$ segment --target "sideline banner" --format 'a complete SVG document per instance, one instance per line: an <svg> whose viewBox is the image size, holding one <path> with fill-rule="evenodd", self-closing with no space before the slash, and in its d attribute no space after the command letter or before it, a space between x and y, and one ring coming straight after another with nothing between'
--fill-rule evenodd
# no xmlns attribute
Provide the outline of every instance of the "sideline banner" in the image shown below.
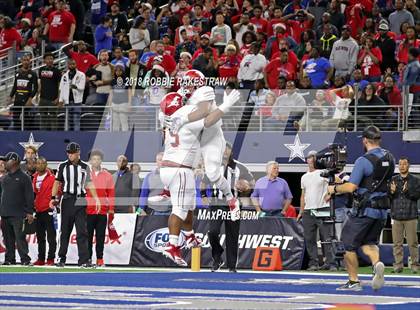
<svg viewBox="0 0 420 310"><path fill-rule="evenodd" d="M137 214L115 214L113 222L119 237L117 240L110 240L108 236L108 231L106 231L104 253L104 258L105 264L125 265L129 264L134 235ZM78 260L77 244L76 239L76 232L74 227L70 239L67 255L66 263L71 264L77 264ZM32 234L27 236L29 248L29 255L33 263L38 259L38 246L36 234ZM4 253L1 249L3 245L3 239L1 235L0 248L0 262L4 261ZM92 262L96 263L95 245L95 241L94 239ZM56 254L58 253L59 247L59 232L57 232L57 250ZM20 257L16 250L16 261L20 263ZM58 227L60 227L60 215L58 215ZM47 255L48 253L48 243L47 245Z"/></svg>
<svg viewBox="0 0 420 310"><path fill-rule="evenodd" d="M303 227L293 219L273 217L269 217L256 220L247 220L241 221L239 240L239 247L238 268L251 268L256 248L260 246L269 247L276 247L280 249L284 269L293 270L299 270L301 267L304 251ZM160 252L165 243L169 241L169 233L167 227L168 216L150 216L148 217L139 217L134 238L134 242L130 261L130 265L134 266L161 267L175 267L174 263L163 256ZM194 220L194 229L197 235L203 239L204 244L201 254L201 267L211 267L212 263L210 244L207 235L210 225L210 220ZM220 240L224 248L226 236L224 232L224 226L222 225ZM185 259L189 264L191 260L190 251L183 251ZM184 239L181 232L180 243L182 243ZM225 254L223 258L225 261Z"/></svg>

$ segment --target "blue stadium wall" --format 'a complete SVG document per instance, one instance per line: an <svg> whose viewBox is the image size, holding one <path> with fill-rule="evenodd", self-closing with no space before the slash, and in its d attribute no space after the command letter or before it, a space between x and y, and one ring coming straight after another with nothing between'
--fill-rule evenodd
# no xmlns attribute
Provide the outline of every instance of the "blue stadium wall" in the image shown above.
<svg viewBox="0 0 420 310"><path fill-rule="evenodd" d="M141 162L154 162L156 153L162 150L162 138L160 132L126 132L122 133L102 132L58 132L28 131L16 132L0 131L0 156L10 151L16 151L23 156L23 145L28 142L32 132L35 142L43 143L39 150L40 155L44 156L50 161L61 161L65 159L65 147L68 142L73 141L78 142L82 148L82 159L86 159L87 152L93 148L99 148L105 152L105 162L114 162L119 154L125 154L130 161ZM308 132L298 133L299 142L296 142L296 134L286 134L278 132L225 132L226 140L233 144L236 157L242 162L249 163L262 164L274 159L283 164L305 164L301 157L290 158L292 151L285 145L290 145L298 147L303 144L302 149L304 156L311 150L321 151L330 143L341 143L347 145L349 157L347 162L353 164L355 159L363 153L363 148L361 142L360 133L350 133L346 134L329 132L320 133ZM389 149L397 159L403 155L408 156L414 165L420 165L420 143L408 142L403 141L402 133L398 132L383 133L383 147Z"/></svg>

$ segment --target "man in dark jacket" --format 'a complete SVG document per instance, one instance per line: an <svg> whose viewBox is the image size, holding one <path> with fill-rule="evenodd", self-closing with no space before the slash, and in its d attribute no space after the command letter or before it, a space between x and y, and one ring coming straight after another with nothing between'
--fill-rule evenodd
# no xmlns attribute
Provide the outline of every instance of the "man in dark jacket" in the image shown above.
<svg viewBox="0 0 420 310"><path fill-rule="evenodd" d="M33 213L34 195L30 178L20 169L20 160L19 155L13 152L9 152L5 157L7 173L1 180L1 186L2 190L0 204L0 215L2 218L2 229L5 241L6 251L4 265L12 265L16 264L15 254L16 246L21 259L21 264L27 266L31 266L31 259L28 254L29 252L25 234L22 229L25 218L30 225L34 221Z"/></svg>
<svg viewBox="0 0 420 310"><path fill-rule="evenodd" d="M391 209L392 227L394 265L394 273L401 273L403 270L403 250L404 236L406 237L412 262L411 267L413 273L417 273L419 268L417 227L418 217L417 202L420 197L420 180L409 173L409 159L405 157L401 157L399 161L399 168L400 174L393 177L390 184Z"/></svg>
<svg viewBox="0 0 420 310"><path fill-rule="evenodd" d="M139 178L133 175L130 171L128 167L128 160L126 156L120 155L117 160L118 171L113 175L114 182L115 186L115 213L134 213L136 206L138 202L138 195L136 195L136 191L139 187Z"/></svg>

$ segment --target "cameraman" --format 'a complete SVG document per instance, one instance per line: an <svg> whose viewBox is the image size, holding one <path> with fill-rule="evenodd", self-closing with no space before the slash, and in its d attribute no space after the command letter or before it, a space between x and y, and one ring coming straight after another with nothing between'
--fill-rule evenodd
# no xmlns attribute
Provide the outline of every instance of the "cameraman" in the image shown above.
<svg viewBox="0 0 420 310"><path fill-rule="evenodd" d="M327 191L331 194L348 193L355 193L352 211L347 221L344 225L342 235L342 239L346 251L344 258L349 276L349 281L344 285L336 289L341 290L361 291L362 287L359 281L357 272L358 266L358 261L356 250L360 247L365 255L369 257L373 266L373 273L372 288L376 290L380 288L384 285L384 274L385 268L383 263L379 259L379 250L377 246L378 240L387 217L387 210L391 206L387 196L388 186L388 182L391 178L394 172L395 167L394 158L391 153L380 147L381 137L381 131L375 126L369 126L363 131L362 140L366 153L357 159L350 177L349 182L338 185L329 186Z"/></svg>

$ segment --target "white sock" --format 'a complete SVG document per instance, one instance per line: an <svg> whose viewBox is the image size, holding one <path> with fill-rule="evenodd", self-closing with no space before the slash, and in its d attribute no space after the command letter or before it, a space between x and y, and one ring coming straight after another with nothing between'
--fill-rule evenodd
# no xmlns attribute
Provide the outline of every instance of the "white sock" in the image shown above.
<svg viewBox="0 0 420 310"><path fill-rule="evenodd" d="M215 182L215 184L219 190L221 190L224 195L226 196L227 200L229 200L233 198L232 192L231 191L231 187L229 183L227 182L226 178L222 176L223 177L220 177L218 181Z"/></svg>
<svg viewBox="0 0 420 310"><path fill-rule="evenodd" d="M175 235L169 235L169 242L171 245L178 246L178 242L179 236Z"/></svg>
<svg viewBox="0 0 420 310"><path fill-rule="evenodd" d="M192 231L184 231L184 235L188 237L194 234L194 230L190 230Z"/></svg>

